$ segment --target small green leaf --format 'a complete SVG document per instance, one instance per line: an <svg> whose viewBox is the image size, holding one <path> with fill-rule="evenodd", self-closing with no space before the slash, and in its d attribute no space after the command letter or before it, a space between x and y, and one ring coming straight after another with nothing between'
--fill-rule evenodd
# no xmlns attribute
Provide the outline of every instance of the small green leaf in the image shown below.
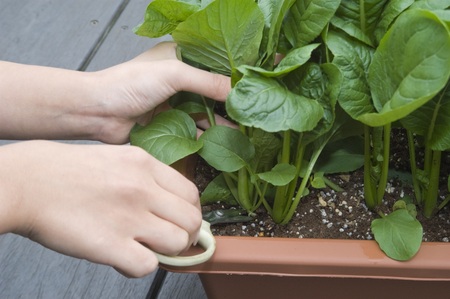
<svg viewBox="0 0 450 299"><path fill-rule="evenodd" d="M260 179L270 183L271 184L275 186L283 186L287 184L292 181L295 177L297 172L295 166L289 164L281 163L275 166L271 171L266 172L257 174Z"/></svg>
<svg viewBox="0 0 450 299"><path fill-rule="evenodd" d="M401 261L405 261L410 259L419 251L422 240L423 229L419 221L410 215L406 209L399 209L384 217L373 221L371 227L376 240L381 248L390 258Z"/></svg>
<svg viewBox="0 0 450 299"><path fill-rule="evenodd" d="M327 187L327 186L324 179L324 174L323 172L320 172L316 173L312 176L311 185L313 188L318 189L324 188Z"/></svg>
<svg viewBox="0 0 450 299"><path fill-rule="evenodd" d="M197 132L196 125L192 118L187 114L179 110L173 109L161 113L156 116L149 125L144 127L137 125L133 129L130 134L130 140L131 144L142 148L159 160L169 165L189 155L197 152L202 146L202 142L196 140L196 136Z"/></svg>
<svg viewBox="0 0 450 299"><path fill-rule="evenodd" d="M231 172L237 171L249 163L254 156L255 150L249 139L239 130L224 126L217 126L212 127L207 130L200 136L199 140L203 142L204 146L199 152L200 156L208 162L211 166L220 171Z"/></svg>

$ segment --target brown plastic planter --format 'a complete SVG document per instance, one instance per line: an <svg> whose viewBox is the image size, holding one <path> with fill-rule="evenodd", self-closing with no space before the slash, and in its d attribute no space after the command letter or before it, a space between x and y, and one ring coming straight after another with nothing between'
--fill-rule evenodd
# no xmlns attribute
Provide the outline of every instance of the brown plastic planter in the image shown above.
<svg viewBox="0 0 450 299"><path fill-rule="evenodd" d="M209 299L268 298L282 299L287 298L303 298L312 299L331 298L335 299L406 298L450 298L450 245L445 243L424 243L418 254L409 262L400 262L389 259L379 248L375 241L307 239L263 238L246 237L217 237L217 249L211 260L204 264L187 268L163 267L171 271L178 272L198 273Z"/></svg>
<svg viewBox="0 0 450 299"><path fill-rule="evenodd" d="M386 256L375 241L349 240L301 239L241 237L220 237L216 237L217 248L213 256L208 262L196 266L180 268L163 265L163 268L173 272L198 273L209 299L287 299L291 298L310 299L431 299L437 298L444 299L450 298L450 243L423 243L419 252L412 260L405 262L394 261ZM196 156L179 162L175 167L192 180ZM185 255L192 255L198 253L200 249L192 248Z"/></svg>

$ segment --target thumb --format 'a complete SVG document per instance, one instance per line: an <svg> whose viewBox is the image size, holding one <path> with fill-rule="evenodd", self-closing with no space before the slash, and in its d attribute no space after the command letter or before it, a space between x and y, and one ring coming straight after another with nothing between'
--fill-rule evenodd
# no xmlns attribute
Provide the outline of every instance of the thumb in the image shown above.
<svg viewBox="0 0 450 299"><path fill-rule="evenodd" d="M231 89L231 79L226 76L212 73L192 67L182 62L178 62L182 64L177 70L178 81L174 82L174 88L178 91L186 91L198 94L220 101L225 101Z"/></svg>

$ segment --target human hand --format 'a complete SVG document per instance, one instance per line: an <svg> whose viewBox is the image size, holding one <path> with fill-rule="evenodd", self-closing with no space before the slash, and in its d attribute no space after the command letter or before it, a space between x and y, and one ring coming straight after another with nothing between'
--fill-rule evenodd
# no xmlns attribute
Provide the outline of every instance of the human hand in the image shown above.
<svg viewBox="0 0 450 299"><path fill-rule="evenodd" d="M128 141L129 131L136 122L143 124L148 122L157 107L163 110L168 108L164 104L169 97L182 90L197 93L213 99L221 101L225 100L231 88L230 78L222 75L210 73L190 66L178 60L176 56L176 43L163 42L130 61L96 73L102 93L98 96L102 101L102 116L105 120L105 128L101 130L98 139L108 143L123 143ZM224 120L218 119L219 124Z"/></svg>
<svg viewBox="0 0 450 299"><path fill-rule="evenodd" d="M0 171L0 233L15 232L38 242L47 247L64 254L112 266L120 272L128 276L139 277L148 274L157 267L158 261L151 250L170 255L176 255L195 242L201 223L201 215L197 188L178 172L156 160L141 149L131 146L97 145L72 145L43 141L30 141L0 147L0 160L2 167Z"/></svg>

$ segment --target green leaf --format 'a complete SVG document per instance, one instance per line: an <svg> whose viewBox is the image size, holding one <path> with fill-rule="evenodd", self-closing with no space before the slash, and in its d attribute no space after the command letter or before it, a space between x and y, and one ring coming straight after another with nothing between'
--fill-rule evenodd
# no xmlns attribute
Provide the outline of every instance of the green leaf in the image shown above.
<svg viewBox="0 0 450 299"><path fill-rule="evenodd" d="M420 222L410 215L406 209L399 209L380 219L375 219L372 223L371 227L376 240L381 248L390 258L401 261L405 261L410 259L417 253L420 248L423 230Z"/></svg>
<svg viewBox="0 0 450 299"><path fill-rule="evenodd" d="M200 9L200 5L187 3L176 0L154 0L148 5L143 23L134 29L136 34L141 36L145 36L153 38L160 37L171 33L179 24L187 19L191 15Z"/></svg>
<svg viewBox="0 0 450 299"><path fill-rule="evenodd" d="M352 136L350 137L333 142L327 143L318 160L315 165L315 171L327 173L340 173L353 171L362 167L364 163L364 140L359 136Z"/></svg>
<svg viewBox="0 0 450 299"><path fill-rule="evenodd" d="M239 130L224 126L217 126L212 127L207 130L200 136L199 140L203 142L203 148L199 151L199 155L208 162L211 166L220 171L229 172L234 172L249 164L254 155L255 150L248 138Z"/></svg>
<svg viewBox="0 0 450 299"><path fill-rule="evenodd" d="M275 79L261 77L255 73L252 75L245 75L235 86L232 90L226 103L226 108L229 116L241 124L246 126L260 128L268 132L274 132L283 131L291 129L300 132L312 130L323 116L323 109L318 102L293 93Z"/></svg>
<svg viewBox="0 0 450 299"><path fill-rule="evenodd" d="M317 189L321 189L327 187L327 186L324 179L324 173L322 172L317 172L312 176L311 185L313 188Z"/></svg>
<svg viewBox="0 0 450 299"><path fill-rule="evenodd" d="M317 37L318 37L330 20L338 8L341 1L308 0L303 1L296 1L294 5L291 8L284 24L284 32L287 38L294 48L296 48L307 45Z"/></svg>
<svg viewBox="0 0 450 299"><path fill-rule="evenodd" d="M251 0L216 0L202 10L190 16L186 21L182 23L173 31L172 35L175 41L181 49L182 55L188 59L199 63L207 67L216 72L230 75L233 68L244 64L255 65L259 58L259 49L262 37L264 26L264 16L255 1Z"/></svg>
<svg viewBox="0 0 450 299"><path fill-rule="evenodd" d="M450 0L419 0L414 2L414 3L411 7L411 9L420 9L433 10L437 10L448 9L450 6Z"/></svg>
<svg viewBox="0 0 450 299"><path fill-rule="evenodd" d="M251 136L250 141L254 145L255 149L255 155L252 162L252 168L256 172L260 172L265 171L271 169L276 162L276 158L281 148L282 144L280 138L278 138L276 134L267 132L259 129L254 129Z"/></svg>
<svg viewBox="0 0 450 299"><path fill-rule="evenodd" d="M266 172L257 174L260 179L269 183L275 186L282 186L286 185L294 179L296 175L297 171L295 166L285 163L281 163L274 166L271 171Z"/></svg>
<svg viewBox="0 0 450 299"><path fill-rule="evenodd" d="M351 116L355 119L359 119L359 116L376 111L372 104L369 84L367 78L367 72L372 59L373 50L364 44L350 39L347 35L340 32L330 31L327 36L326 43L334 56L333 63L338 67L341 72L343 77L341 89L341 93L339 96L339 102L342 108Z"/></svg>
<svg viewBox="0 0 450 299"><path fill-rule="evenodd" d="M370 126L381 126L404 117L430 100L445 86L450 76L450 35L446 26L431 12L419 10L410 10L402 13L382 40L374 56L369 71L369 82L371 89L374 106L378 112L364 115L358 119Z"/></svg>
<svg viewBox="0 0 450 299"><path fill-rule="evenodd" d="M201 205L205 205L212 204L219 202L223 202L232 205L236 205L237 203L234 198L230 190L227 185L223 174L220 174L210 182L202 193L200 199Z"/></svg>
<svg viewBox="0 0 450 299"><path fill-rule="evenodd" d="M257 73L269 78L274 77L280 77L289 73L303 65L311 58L311 54L313 50L317 48L319 44L313 44L303 47L295 49L290 52L284 57L273 71L271 71L258 67L242 66L237 69L243 74L248 73L247 70L251 70Z"/></svg>
<svg viewBox="0 0 450 299"><path fill-rule="evenodd" d="M400 14L415 2L414 0L390 0L386 5L382 12L380 19L375 29L374 33L377 43L379 43L384 35L386 33L393 22Z"/></svg>
<svg viewBox="0 0 450 299"><path fill-rule="evenodd" d="M382 13L387 0L366 1L354 0L349 1L343 1L336 12L331 21L331 24L345 32L352 37L370 46L374 46L374 32Z"/></svg>
<svg viewBox="0 0 450 299"><path fill-rule="evenodd" d="M267 64L270 69L273 63L276 52L278 46L280 33L283 21L285 17L287 12L296 0L280 0L276 1L270 0L259 0L258 4L264 16L265 22L265 26L262 43L261 44L261 50L263 53L259 56L266 61L259 64L262 65Z"/></svg>
<svg viewBox="0 0 450 299"><path fill-rule="evenodd" d="M169 165L189 155L197 152L202 146L202 142L196 140L197 129L195 123L189 115L179 110L172 109L161 113L156 116L149 125L144 127L136 125L130 133L130 140L131 144L142 148L159 160Z"/></svg>

